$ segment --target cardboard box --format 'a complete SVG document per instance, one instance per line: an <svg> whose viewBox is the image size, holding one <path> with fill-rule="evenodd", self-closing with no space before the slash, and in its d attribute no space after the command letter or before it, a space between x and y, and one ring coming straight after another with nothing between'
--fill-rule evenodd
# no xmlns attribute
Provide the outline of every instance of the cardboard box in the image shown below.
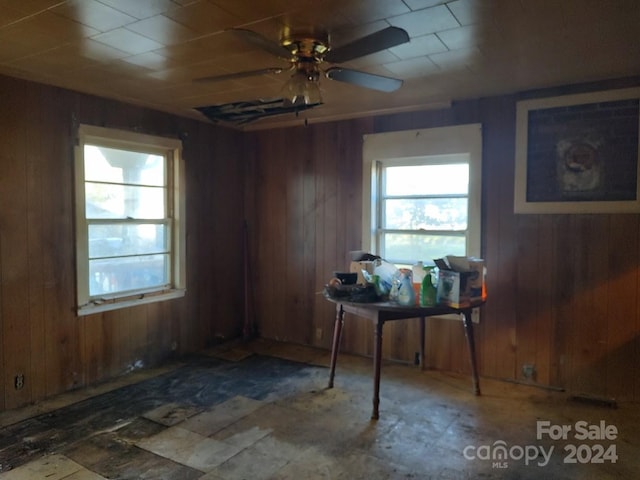
<svg viewBox="0 0 640 480"><path fill-rule="evenodd" d="M444 305L456 308L465 307L471 305L471 282L469 281L475 272L459 272L448 270L439 270L439 276L437 290L437 304Z"/></svg>
<svg viewBox="0 0 640 480"><path fill-rule="evenodd" d="M471 273L469 279L469 284L471 301L486 300L485 274L484 259L469 258L469 266Z"/></svg>

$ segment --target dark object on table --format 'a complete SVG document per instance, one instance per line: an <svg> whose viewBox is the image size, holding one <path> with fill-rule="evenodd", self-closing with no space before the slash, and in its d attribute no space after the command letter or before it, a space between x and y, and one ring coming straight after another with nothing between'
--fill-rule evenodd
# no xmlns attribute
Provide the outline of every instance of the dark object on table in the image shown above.
<svg viewBox="0 0 640 480"><path fill-rule="evenodd" d="M324 291L325 295L333 299L349 302L364 303L369 303L379 301L379 297L376 293L374 285L370 284L366 285L340 285L334 286L326 285Z"/></svg>
<svg viewBox="0 0 640 480"><path fill-rule="evenodd" d="M359 262L360 261L372 261L379 260L382 258L381 257L364 251L358 250L356 251L351 251L350 254L351 261Z"/></svg>
<svg viewBox="0 0 640 480"><path fill-rule="evenodd" d="M357 280L357 273L355 272L333 272L335 278L337 278L341 281L342 285L351 285L356 284Z"/></svg>

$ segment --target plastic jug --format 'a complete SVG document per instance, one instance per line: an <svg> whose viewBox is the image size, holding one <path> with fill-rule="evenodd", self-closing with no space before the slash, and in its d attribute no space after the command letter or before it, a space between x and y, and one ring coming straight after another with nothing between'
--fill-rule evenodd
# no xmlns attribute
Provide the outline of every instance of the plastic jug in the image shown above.
<svg viewBox="0 0 640 480"><path fill-rule="evenodd" d="M415 297L415 304L420 306L420 298L422 285L426 272L424 265L422 261L417 261L412 267L412 279Z"/></svg>
<svg viewBox="0 0 640 480"><path fill-rule="evenodd" d="M400 282L398 290L398 295L397 300L399 304L406 306L414 306L416 302L412 279L411 270L405 269L401 269L400 276Z"/></svg>

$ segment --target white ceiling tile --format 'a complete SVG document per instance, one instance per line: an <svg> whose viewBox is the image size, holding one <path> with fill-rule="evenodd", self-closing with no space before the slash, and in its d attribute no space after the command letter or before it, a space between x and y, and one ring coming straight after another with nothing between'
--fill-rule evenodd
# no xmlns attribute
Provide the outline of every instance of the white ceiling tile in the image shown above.
<svg viewBox="0 0 640 480"><path fill-rule="evenodd" d="M447 51L447 46L434 34L430 34L412 38L409 42L390 49L389 50L398 57L402 59L405 59L439 53Z"/></svg>
<svg viewBox="0 0 640 480"><path fill-rule="evenodd" d="M418 57L391 63L383 65L385 68L398 77L404 79L426 75L439 71L439 67L427 57Z"/></svg>
<svg viewBox="0 0 640 480"><path fill-rule="evenodd" d="M131 54L138 54L158 49L164 45L131 31L124 28L119 28L97 35L92 38L95 41Z"/></svg>
<svg viewBox="0 0 640 480"><path fill-rule="evenodd" d="M127 30L132 31L151 39L163 45L172 45L189 41L199 35L194 31L189 29L175 21L162 15L158 15L144 19L126 26Z"/></svg>
<svg viewBox="0 0 640 480"><path fill-rule="evenodd" d="M436 34L442 43L450 50L473 47L479 43L478 30L475 25L468 25L466 26L458 27L453 29L442 31Z"/></svg>
<svg viewBox="0 0 640 480"><path fill-rule="evenodd" d="M496 2L483 0L455 0L446 4L446 5L461 25L469 25L473 24L486 23L486 19L491 17L499 7Z"/></svg>
<svg viewBox="0 0 640 480"><path fill-rule="evenodd" d="M429 56L430 60L437 65L444 71L462 68L468 66L473 66L482 61L482 54L478 48L466 48L434 54Z"/></svg>
<svg viewBox="0 0 640 480"><path fill-rule="evenodd" d="M70 0L59 5L50 11L66 17L97 30L103 32L135 22L136 18L108 6L96 0Z"/></svg>
<svg viewBox="0 0 640 480"><path fill-rule="evenodd" d="M176 8L176 2L169 0L100 0L100 2L137 19L145 19L165 12L172 9Z"/></svg>
<svg viewBox="0 0 640 480"><path fill-rule="evenodd" d="M153 52L149 52L122 58L122 61L136 65L146 68L150 70L161 70L167 67L168 59L160 54Z"/></svg>
<svg viewBox="0 0 640 480"><path fill-rule="evenodd" d="M411 10L418 10L446 3L446 0L404 0L405 2Z"/></svg>
<svg viewBox="0 0 640 480"><path fill-rule="evenodd" d="M405 29L411 37L419 36L453 28L458 27L459 23L446 7L441 5L390 18L388 21L391 25Z"/></svg>

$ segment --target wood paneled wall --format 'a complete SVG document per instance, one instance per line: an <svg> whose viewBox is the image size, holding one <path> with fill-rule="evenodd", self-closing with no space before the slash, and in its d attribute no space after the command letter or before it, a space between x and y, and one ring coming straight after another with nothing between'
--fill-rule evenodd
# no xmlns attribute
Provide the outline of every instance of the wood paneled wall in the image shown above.
<svg viewBox="0 0 640 480"><path fill-rule="evenodd" d="M0 410L9 409L122 374L138 365L151 366L174 354L194 351L218 339L239 336L242 330L243 296L243 219L248 220L252 310L259 333L265 337L330 348L335 309L319 294L333 270L346 266L348 251L361 247L362 185L362 134L472 123L483 124L483 255L487 262L489 298L476 331L480 370L483 376L527 382L521 370L524 365L535 365L537 384L620 400L640 400L640 300L640 215L513 215L513 188L516 96L509 96L460 102L446 109L243 133L108 100L0 76L0 373ZM83 317L74 314L73 131L78 122L183 138L187 181L187 231L188 292L186 298ZM468 373L468 358L461 325L457 321L432 320L427 329L428 364L435 368ZM385 328L384 356L412 362L417 346L418 322L389 323ZM342 349L371 356L373 331L369 323L348 318ZM25 374L24 388L14 388L15 375Z"/></svg>
<svg viewBox="0 0 640 480"><path fill-rule="evenodd" d="M472 123L483 124L483 220L482 250L488 269L488 300L476 331L480 373L485 376L561 388L571 393L623 400L640 401L640 378L636 373L640 365L640 217L636 215L514 215L513 202L516 96L506 96L456 103L449 109L252 132L247 135L247 213L251 230L254 290L258 326L261 336L330 348L335 309L318 294L335 269L345 268L348 251L361 248L362 177L362 134ZM448 320L429 320L427 332L427 362L433 368L469 373L468 356L461 323ZM383 355L388 358L412 361L417 350L418 322L389 322L384 328ZM365 355L372 355L373 326L363 320L348 317L341 349ZM524 365L535 366L535 379L524 378Z"/></svg>
<svg viewBox="0 0 640 480"><path fill-rule="evenodd" d="M220 337L229 338L240 334L242 327L242 245L244 169L239 146L240 132L124 104L10 78L0 77L0 370L0 410L9 409L118 375L137 367L154 365L171 355L197 350ZM76 122L131 130L183 139L187 189L187 295L181 299L81 317L74 315L75 295L73 172L74 126ZM24 388L15 389L14 380L17 374L24 374Z"/></svg>

